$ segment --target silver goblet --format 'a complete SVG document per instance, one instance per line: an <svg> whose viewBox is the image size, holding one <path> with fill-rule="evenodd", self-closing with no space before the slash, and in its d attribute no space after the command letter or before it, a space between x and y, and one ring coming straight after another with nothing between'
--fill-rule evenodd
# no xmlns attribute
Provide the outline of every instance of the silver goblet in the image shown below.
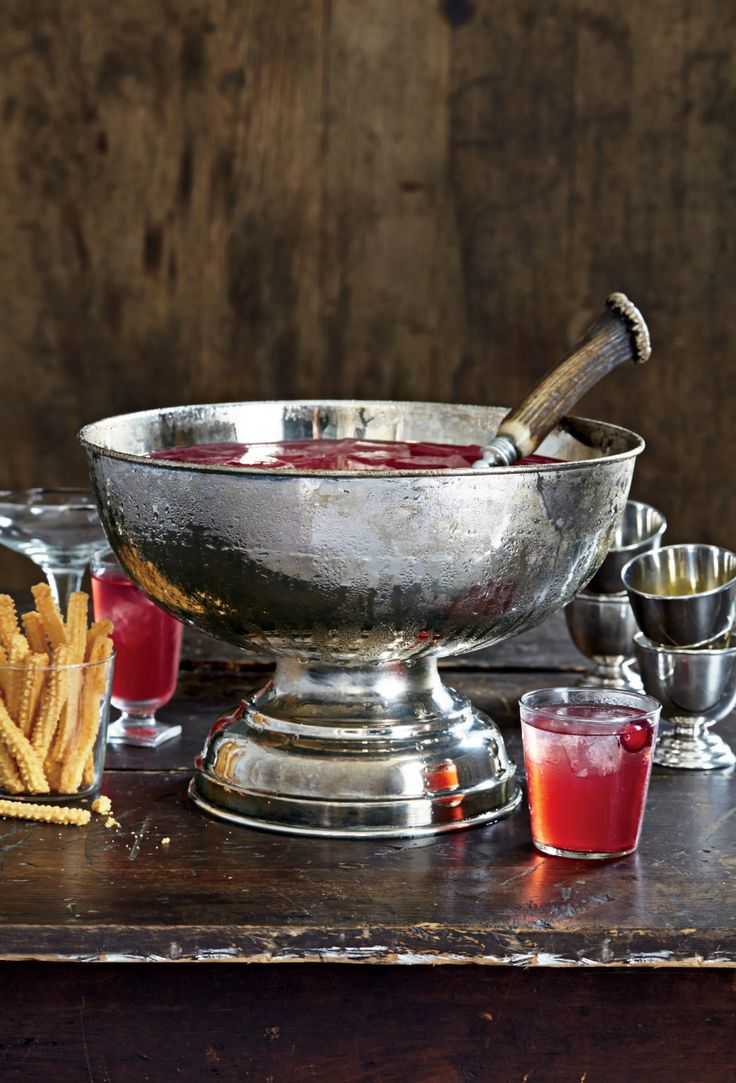
<svg viewBox="0 0 736 1083"><path fill-rule="evenodd" d="M583 591L564 610L567 626L574 644L579 651L595 665L581 677L577 683L579 687L632 689L640 692L642 683L634 667L633 650L633 636L638 628L626 594L591 594Z"/></svg>
<svg viewBox="0 0 736 1083"><path fill-rule="evenodd" d="M642 686L633 656L633 636L638 627L621 579L621 570L634 556L659 547L667 525L665 518L655 507L635 501L628 501L611 546L601 566L586 587L565 610L566 621L572 640L579 651L594 662L594 668L577 681L580 687L602 687L640 690Z"/></svg>
<svg viewBox="0 0 736 1083"><path fill-rule="evenodd" d="M565 462L481 470L413 471L265 471L150 459L152 450L193 443L349 437L486 445L507 412L504 408L425 403L310 401L185 406L111 418L86 427L81 433L105 531L124 569L144 591L175 616L231 643L252 646L276 658L276 673L261 691L212 728L189 792L200 806L220 818L275 830L317 835L378 836L430 834L497 820L519 805L520 788L497 725L440 680L436 660L501 641L535 625L570 601L601 564L624 508L641 438L615 426L567 417L538 450Z"/></svg>
<svg viewBox="0 0 736 1083"><path fill-rule="evenodd" d="M733 627L736 614L736 554L726 549L704 544L685 544L665 547L636 557L623 568L622 578L640 629L652 643L677 647L717 647L725 645Z"/></svg>
<svg viewBox="0 0 736 1083"><path fill-rule="evenodd" d="M586 592L594 594L621 594L624 590L621 574L627 563L642 553L658 549L667 527L667 521L660 511L652 506L636 501L628 500L623 515L612 544L601 566L586 587Z"/></svg>
<svg viewBox="0 0 736 1083"><path fill-rule="evenodd" d="M672 648L652 643L639 631L633 639L644 687L648 693L661 701L663 715L672 725L672 732L660 732L655 749L654 762L669 767L696 769L711 769L732 766L736 761L733 751L720 736L709 731L712 726L731 712L736 704L736 646L719 649L700 649Z"/></svg>

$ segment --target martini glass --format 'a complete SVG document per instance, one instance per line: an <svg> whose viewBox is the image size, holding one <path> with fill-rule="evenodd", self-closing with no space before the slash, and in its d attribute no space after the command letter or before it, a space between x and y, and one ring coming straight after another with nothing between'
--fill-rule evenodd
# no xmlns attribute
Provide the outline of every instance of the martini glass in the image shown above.
<svg viewBox="0 0 736 1083"><path fill-rule="evenodd" d="M43 571L62 612L66 612L69 595L81 587L82 578L93 553L106 541L93 495L87 489L67 488L33 488L28 490L0 491L0 544L27 556Z"/></svg>

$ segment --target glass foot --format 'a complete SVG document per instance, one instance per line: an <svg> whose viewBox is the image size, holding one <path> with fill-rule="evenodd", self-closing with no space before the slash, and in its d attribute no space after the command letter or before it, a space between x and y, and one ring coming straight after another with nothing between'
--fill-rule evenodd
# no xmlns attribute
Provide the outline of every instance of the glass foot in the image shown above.
<svg viewBox="0 0 736 1083"><path fill-rule="evenodd" d="M112 743L151 748L156 748L181 734L183 728L178 724L165 724L158 721L154 718L127 716L123 716L108 726L108 742Z"/></svg>
<svg viewBox="0 0 736 1083"><path fill-rule="evenodd" d="M613 852L578 851L559 848L533 840L534 846L541 852L551 856L587 860L607 860L626 856L634 852L636 846Z"/></svg>

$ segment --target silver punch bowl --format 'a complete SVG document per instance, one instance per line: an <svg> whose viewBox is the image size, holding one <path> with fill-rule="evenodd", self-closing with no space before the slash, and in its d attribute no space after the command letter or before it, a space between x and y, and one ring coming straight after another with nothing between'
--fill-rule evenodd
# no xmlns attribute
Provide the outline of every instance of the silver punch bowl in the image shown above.
<svg viewBox="0 0 736 1083"><path fill-rule="evenodd" d="M496 724L440 680L436 660L487 646L529 629L569 602L601 565L624 511L635 459L645 445L637 435L613 425L568 418L538 450L565 463L481 470L300 472L251 470L148 459L147 451L221 441L259 442L315 438L356 438L483 445L493 436L506 408L426 403L331 401L290 401L187 406L118 416L90 424L81 433L106 534L123 567L147 594L175 616L220 639L274 656L277 669L265 687L211 729L189 790L198 805L222 819L278 831L329 836L393 836L431 834L501 819L521 802L515 772Z"/></svg>

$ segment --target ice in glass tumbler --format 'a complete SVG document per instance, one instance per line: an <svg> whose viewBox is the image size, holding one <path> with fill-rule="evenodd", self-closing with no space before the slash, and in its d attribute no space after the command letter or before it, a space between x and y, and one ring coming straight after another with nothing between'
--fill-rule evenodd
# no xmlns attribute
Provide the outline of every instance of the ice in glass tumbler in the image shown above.
<svg viewBox="0 0 736 1083"><path fill-rule="evenodd" d="M535 846L544 853L565 857L599 859L623 856L634 851L639 841L661 706L654 698L634 692L584 688L550 688L527 693L519 700L532 835Z"/></svg>
<svg viewBox="0 0 736 1083"><path fill-rule="evenodd" d="M155 718L155 712L169 702L175 692L178 676L183 625L150 600L127 576L110 551L95 553L91 561L93 606L96 619L108 618L114 625L113 638L117 655L112 688L112 704L122 712L120 717L108 727L108 740L115 743L155 747L179 735L182 726L162 723Z"/></svg>

